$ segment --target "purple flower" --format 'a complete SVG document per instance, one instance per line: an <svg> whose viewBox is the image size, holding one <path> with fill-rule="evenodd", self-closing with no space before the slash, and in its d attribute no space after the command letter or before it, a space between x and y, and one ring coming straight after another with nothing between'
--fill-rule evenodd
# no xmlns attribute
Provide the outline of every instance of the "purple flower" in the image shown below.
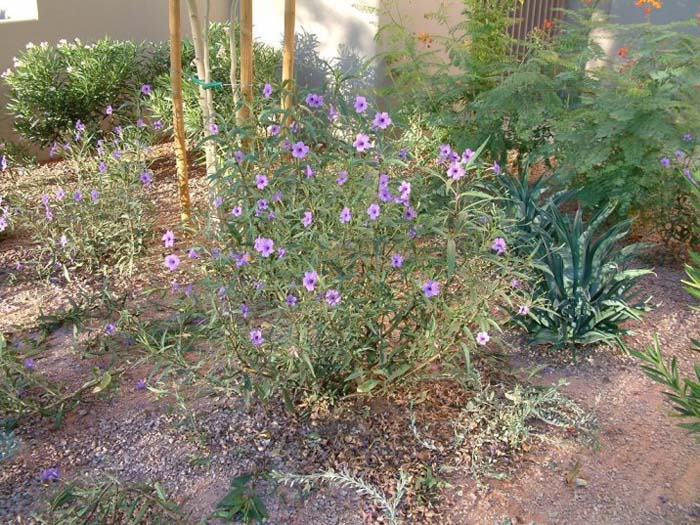
<svg viewBox="0 0 700 525"><path fill-rule="evenodd" d="M367 210L367 214L371 220L375 220L379 217L380 213L380 207L378 204L374 203L369 206Z"/></svg>
<svg viewBox="0 0 700 525"><path fill-rule="evenodd" d="M154 120L153 126L154 130L160 130L163 128L163 124L161 120L159 119L155 121Z"/></svg>
<svg viewBox="0 0 700 525"><path fill-rule="evenodd" d="M518 309L518 315L523 315L521 316L527 315L529 311L529 307L526 305L520 305Z"/></svg>
<svg viewBox="0 0 700 525"><path fill-rule="evenodd" d="M121 154L119 150L117 149L115 149L112 153L112 155L113 159L118 161L119 160L121 159Z"/></svg>
<svg viewBox="0 0 700 525"><path fill-rule="evenodd" d="M295 306L297 302L297 298L294 295L290 294L288 296L287 294L286 301L287 305L294 307Z"/></svg>
<svg viewBox="0 0 700 525"><path fill-rule="evenodd" d="M302 282L305 288L309 291L313 291L318 282L318 275L314 270L309 272L305 272Z"/></svg>
<svg viewBox="0 0 700 525"><path fill-rule="evenodd" d="M372 147L369 140L369 136L365 134L360 133L356 135L356 139L353 143L353 145L359 153L367 151Z"/></svg>
<svg viewBox="0 0 700 525"><path fill-rule="evenodd" d="M391 118L387 112L381 112L376 114L374 118L373 126L380 129L385 130L392 122Z"/></svg>
<svg viewBox="0 0 700 525"><path fill-rule="evenodd" d="M404 219L410 221L416 219L417 215L417 213L416 209L411 206L407 206L405 210L403 216Z"/></svg>
<svg viewBox="0 0 700 525"><path fill-rule="evenodd" d="M188 252L188 258L191 259L197 259L200 257L196 249L194 248L190 248Z"/></svg>
<svg viewBox="0 0 700 525"><path fill-rule="evenodd" d="M45 213L46 219L50 221L51 220L53 219L53 215L51 209L47 206L46 205Z"/></svg>
<svg viewBox="0 0 700 525"><path fill-rule="evenodd" d="M272 201L275 202L281 202L282 200L282 193L278 191L273 194Z"/></svg>
<svg viewBox="0 0 700 525"><path fill-rule="evenodd" d="M302 220L302 223L304 227L308 227L312 224L313 220L313 213L310 211L306 211Z"/></svg>
<svg viewBox="0 0 700 525"><path fill-rule="evenodd" d="M306 104L311 108L320 108L323 104L323 96L313 93L309 93L306 98Z"/></svg>
<svg viewBox="0 0 700 525"><path fill-rule="evenodd" d="M694 141L693 140L693 135L690 133L685 133L683 136L683 141L688 142Z"/></svg>
<svg viewBox="0 0 700 525"><path fill-rule="evenodd" d="M62 201L65 196L65 191L61 188L60 188L56 190L56 198L57 200Z"/></svg>
<svg viewBox="0 0 700 525"><path fill-rule="evenodd" d="M141 86L141 93L145 95L150 95L152 91L151 87L149 84L145 84Z"/></svg>
<svg viewBox="0 0 700 525"><path fill-rule="evenodd" d="M680 150L676 150L674 153L677 160L682 160L685 156L684 152Z"/></svg>
<svg viewBox="0 0 700 525"><path fill-rule="evenodd" d="M303 143L304 142L299 141L293 145L292 150L292 155L294 158L301 159L305 158L308 153L310 148Z"/></svg>
<svg viewBox="0 0 700 525"><path fill-rule="evenodd" d="M267 177L263 174L260 174L256 175L256 187L261 190L268 186L269 181Z"/></svg>
<svg viewBox="0 0 700 525"><path fill-rule="evenodd" d="M452 162L449 167L447 172L447 176L455 180L460 180L465 174L464 168L460 162Z"/></svg>
<svg viewBox="0 0 700 525"><path fill-rule="evenodd" d="M242 252L244 253L234 254L234 257L236 262L236 266L239 267L250 264L250 255L246 252Z"/></svg>
<svg viewBox="0 0 700 525"><path fill-rule="evenodd" d="M480 345L485 345L490 341L490 337L488 333L484 331L477 333L476 340L476 342Z"/></svg>
<svg viewBox="0 0 700 525"><path fill-rule="evenodd" d="M341 210L339 218L340 222L344 224L350 222L352 217L351 212L351 210L347 207L345 207Z"/></svg>
<svg viewBox="0 0 700 525"><path fill-rule="evenodd" d="M41 202L46 206L48 205L49 201L49 196L46 194L42 194L41 197Z"/></svg>
<svg viewBox="0 0 700 525"><path fill-rule="evenodd" d="M75 129L80 132L84 132L86 130L86 126L82 122L80 119L76 121L75 125Z"/></svg>
<svg viewBox="0 0 700 525"><path fill-rule="evenodd" d="M289 123L289 129L292 133L296 133L299 129L299 126L297 122L296 121L292 121L290 125Z"/></svg>
<svg viewBox="0 0 700 525"><path fill-rule="evenodd" d="M164 263L167 268L172 271L175 271L178 267L180 263L179 257L174 254L172 254L167 256L166 255Z"/></svg>
<svg viewBox="0 0 700 525"><path fill-rule="evenodd" d="M356 96L354 103L354 108L357 113L362 113L367 109L368 105L365 97L361 96Z"/></svg>
<svg viewBox="0 0 700 525"><path fill-rule="evenodd" d="M97 190L93 189L90 194L91 195L91 199L93 202L97 202L99 199L99 194Z"/></svg>
<svg viewBox="0 0 700 525"><path fill-rule="evenodd" d="M669 158L665 157L663 157L660 161L661 166L668 168L671 164L671 162Z"/></svg>
<svg viewBox="0 0 700 525"><path fill-rule="evenodd" d="M240 150L238 150L234 152L234 158L235 162L240 163L244 160L244 153Z"/></svg>
<svg viewBox="0 0 700 525"><path fill-rule="evenodd" d="M107 336L113 336L116 332L116 327L113 323L109 323L104 326L104 331Z"/></svg>
<svg viewBox="0 0 700 525"><path fill-rule="evenodd" d="M272 95L273 89L270 83L265 83L262 92L264 98L268 98Z"/></svg>
<svg viewBox="0 0 700 525"><path fill-rule="evenodd" d="M307 178L311 178L315 176L315 172L314 171L311 167L310 165L306 165L305 172L306 179Z"/></svg>
<svg viewBox="0 0 700 525"><path fill-rule="evenodd" d="M415 228L409 228L409 230L407 232L407 236L412 239L415 239L417 236L417 232Z"/></svg>
<svg viewBox="0 0 700 525"><path fill-rule="evenodd" d="M286 139L281 142L280 146L283 150L287 151L291 149L292 146L290 142L290 141L286 140Z"/></svg>
<svg viewBox="0 0 700 525"><path fill-rule="evenodd" d="M690 170L689 168L685 168L683 171L684 176L693 184L697 186L698 184L692 175Z"/></svg>
<svg viewBox="0 0 700 525"><path fill-rule="evenodd" d="M59 241L59 245L63 248L65 248L68 244L68 240L65 234L64 234L60 237Z"/></svg>
<svg viewBox="0 0 700 525"><path fill-rule="evenodd" d="M462 154L462 161L466 163L470 163L469 162L472 158L474 155L476 153L469 148L467 148Z"/></svg>
<svg viewBox="0 0 700 525"><path fill-rule="evenodd" d="M403 266L404 258L401 254L397 253L391 256L391 263L392 267L396 268L400 268Z"/></svg>
<svg viewBox="0 0 700 525"><path fill-rule="evenodd" d="M108 115L108 116L113 114L113 109L111 105L108 105L105 110L105 114Z"/></svg>
<svg viewBox="0 0 700 525"><path fill-rule="evenodd" d="M451 148L449 144L441 144L439 147L440 152L439 153L439 157L441 158L445 158L445 159L450 157L452 152Z"/></svg>
<svg viewBox="0 0 700 525"><path fill-rule="evenodd" d="M216 196L213 203L215 208L218 208L222 206L223 202L223 198L220 196Z"/></svg>
<svg viewBox="0 0 700 525"><path fill-rule="evenodd" d="M139 178L141 183L145 186L149 186L152 182L152 178L151 174L147 171L143 171L145 172L142 172Z"/></svg>
<svg viewBox="0 0 700 525"><path fill-rule="evenodd" d="M427 280L422 286L423 291L426 298L429 298L440 294L440 286L438 282L433 280Z"/></svg>
<svg viewBox="0 0 700 525"><path fill-rule="evenodd" d="M36 365L34 359L30 358L26 358L25 360L24 358L23 364L24 368L28 370L34 370Z"/></svg>
<svg viewBox="0 0 700 525"><path fill-rule="evenodd" d="M55 140L54 142L51 147L50 146L49 153L50 157L52 157L57 156L59 147L57 142ZM4 172L4 167L3 170Z"/></svg>
<svg viewBox="0 0 700 525"><path fill-rule="evenodd" d="M281 129L281 127L277 124L271 124L267 129L270 136L276 136L280 133Z"/></svg>
<svg viewBox="0 0 700 525"><path fill-rule="evenodd" d="M257 346L261 345L264 341L261 330L259 329L255 329L250 332L250 339L252 344L256 346Z"/></svg>
<svg viewBox="0 0 700 525"><path fill-rule="evenodd" d="M515 289L517 289L521 287L521 282L519 279L515 278L513 278L510 282L510 286Z"/></svg>
<svg viewBox="0 0 700 525"><path fill-rule="evenodd" d="M143 118L138 118L136 124L138 128L141 128L146 126L145 122Z"/></svg>
<svg viewBox="0 0 700 525"><path fill-rule="evenodd" d="M249 311L249 307L244 303L243 302L240 306L240 310L241 314L244 319L247 319Z"/></svg>
<svg viewBox="0 0 700 525"><path fill-rule="evenodd" d="M273 253L274 249L274 241L268 238L258 237L255 241L254 245L254 249L258 252L264 257L269 257Z"/></svg>
<svg viewBox="0 0 700 525"><path fill-rule="evenodd" d="M257 205L257 209L261 211L267 209L269 205L267 200L265 199L259 199L256 204Z"/></svg>
<svg viewBox="0 0 700 525"><path fill-rule="evenodd" d="M389 187L390 179L388 175L386 174L380 174L379 179L379 188L387 188Z"/></svg>
<svg viewBox="0 0 700 525"><path fill-rule="evenodd" d="M493 170L496 175L500 174L501 170L501 168L499 164L495 161L494 160L493 169Z"/></svg>
<svg viewBox="0 0 700 525"><path fill-rule="evenodd" d="M328 120L331 122L335 121L339 117L339 113L336 108L332 105L329 105L328 116Z"/></svg>
<svg viewBox="0 0 700 525"><path fill-rule="evenodd" d="M277 255L280 259L285 257L286 253L286 249L282 247L279 247L277 250Z"/></svg>
<svg viewBox="0 0 700 525"><path fill-rule="evenodd" d="M405 161L408 160L409 153L407 148L404 148L400 149L397 155L400 159Z"/></svg>
<svg viewBox="0 0 700 525"><path fill-rule="evenodd" d="M107 165L106 164L103 160L100 160L98 164L98 169L100 173L106 173L107 169Z"/></svg>
<svg viewBox="0 0 700 525"><path fill-rule="evenodd" d="M347 182L348 178L348 172L344 170L342 170L338 172L338 176L336 179L336 184L340 186L344 185Z"/></svg>
<svg viewBox="0 0 700 525"><path fill-rule="evenodd" d="M406 181L402 181L399 186L399 192L402 197L408 197L409 194L410 196L411 190L411 185L410 183Z"/></svg>
<svg viewBox="0 0 700 525"><path fill-rule="evenodd" d="M147 388L147 384L145 379L140 379L136 382L135 389L138 391L142 391L146 389Z"/></svg>
<svg viewBox="0 0 700 525"><path fill-rule="evenodd" d="M497 253L497 255L501 255L505 253L506 249L506 243L505 239L501 237L497 237L497 239L496 237L492 243L491 248L491 249Z"/></svg>
<svg viewBox="0 0 700 525"><path fill-rule="evenodd" d="M328 304L332 307L337 306L340 302L341 296L338 290L333 289L329 289L325 295L325 299Z"/></svg>
<svg viewBox="0 0 700 525"><path fill-rule="evenodd" d="M219 128L217 124L213 122L211 123L210 124L208 129L209 129L210 134L214 135L218 134L219 130Z"/></svg>
<svg viewBox="0 0 700 525"><path fill-rule="evenodd" d="M8 165L7 161L7 157L5 155L2 155L1 159L0 157L0 171L4 172L5 171L7 170Z"/></svg>
<svg viewBox="0 0 700 525"><path fill-rule="evenodd" d="M235 217L237 217L241 215L242 213L242 207L240 206L236 206L232 209L231 214Z"/></svg>
<svg viewBox="0 0 700 525"><path fill-rule="evenodd" d="M60 472L58 468L54 467L55 468L50 468L42 471L41 476L41 481L45 482L52 481L58 481L60 477Z"/></svg>
<svg viewBox="0 0 700 525"><path fill-rule="evenodd" d="M169 230L167 230L162 237L162 240L165 248L173 247L174 245L175 236L173 231Z"/></svg>
<svg viewBox="0 0 700 525"><path fill-rule="evenodd" d="M76 202L80 202L82 200L83 196L81 192L79 191L75 191L73 195L73 197Z"/></svg>

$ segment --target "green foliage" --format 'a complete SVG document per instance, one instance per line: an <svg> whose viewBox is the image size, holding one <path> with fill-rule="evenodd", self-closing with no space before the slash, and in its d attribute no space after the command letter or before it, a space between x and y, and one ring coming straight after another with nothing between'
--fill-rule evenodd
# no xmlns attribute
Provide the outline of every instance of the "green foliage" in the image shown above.
<svg viewBox="0 0 700 525"><path fill-rule="evenodd" d="M6 72L3 76L10 90L10 102L7 107L14 119L15 128L24 139L37 144L46 145L57 140L71 130L78 120L95 130L106 117L105 110L108 105L127 108L133 103L142 84L150 83L167 68L167 50L163 46L151 44L138 44L128 41L118 41L105 38L87 46L79 41L59 43L56 47L44 44L29 46L15 60L14 69ZM123 110L122 115L128 119L133 115Z"/></svg>
<svg viewBox="0 0 700 525"><path fill-rule="evenodd" d="M0 462L10 458L16 454L20 447L19 439L15 436L14 432L2 429L0 432Z"/></svg>
<svg viewBox="0 0 700 525"><path fill-rule="evenodd" d="M599 232L614 209L608 206L592 217L585 227L580 209L573 219L564 215L553 205L546 210L546 219L551 225L551 234L541 230L541 242L535 266L542 279L536 283L535 296L543 296L547 301L546 306L533 305L528 315L522 318L522 323L534 334L534 344L551 344L557 347L571 347L575 353L577 346L598 343L615 343L625 349L621 336L629 332L620 325L630 319L640 320L640 316L646 309L645 302L636 301L636 294L631 290L639 278L652 272L644 269L627 268L629 262L638 252L642 245L634 244L620 247L619 243L629 232L629 221L623 221Z"/></svg>
<svg viewBox="0 0 700 525"><path fill-rule="evenodd" d="M235 477L231 481L231 489L227 494L217 505L217 509L212 516L229 522L242 521L245 523L250 523L254 522L261 524L269 515L263 502L249 485L252 479L252 475L248 474Z"/></svg>
<svg viewBox="0 0 700 525"><path fill-rule="evenodd" d="M691 264L686 264L685 268L687 276L687 280L682 281L685 286L685 289L693 296L698 299L700 299L700 254L690 252Z"/></svg>
<svg viewBox="0 0 700 525"><path fill-rule="evenodd" d="M183 525L187 522L178 505L169 499L161 485L157 483L153 485L143 484L124 483L112 477L107 477L104 481L93 484L81 483L70 483L64 486L49 503L49 509L38 518L41 525L76 525L88 523L118 525Z"/></svg>
<svg viewBox="0 0 700 525"><path fill-rule="evenodd" d="M652 379L663 385L669 390L665 393L670 400L675 411L674 415L687 421L680 423L680 427L687 429L700 437L700 365L695 363L694 368L695 378L689 377L681 377L675 356L669 361L665 363L661 352L658 337L655 337L653 346L647 348L644 352L636 351L630 353L645 362L641 369ZM693 340L693 350L700 354L700 342Z"/></svg>
<svg viewBox="0 0 700 525"><path fill-rule="evenodd" d="M657 227L674 224L669 235L690 241L686 234L688 188L677 178L670 179L660 160L681 146L681 138L700 117L696 86L700 81L700 36L686 28L696 21L663 25L613 25L589 9L565 13L552 33L536 28L525 41L517 44L521 52L501 58L502 41L495 40L494 60L484 68L479 66L479 36L502 26L508 10L492 18L487 16L492 2L469 2L471 18L455 23L439 11L435 18L445 26L448 36L444 40L436 37L432 48L423 51L412 33L394 21L379 31L394 46L387 56L397 81L388 88L388 93L402 102L400 112L409 115L414 125L443 140L448 139L462 148L479 144L489 137L488 152L503 163L509 152L516 152L515 161L533 164L538 161L554 173L557 184L579 189L578 198L586 208L597 209L609 202L617 203L616 212L620 218L642 213ZM605 34L608 40L618 42L624 49L610 59L590 34ZM478 36L470 41L469 32Z"/></svg>

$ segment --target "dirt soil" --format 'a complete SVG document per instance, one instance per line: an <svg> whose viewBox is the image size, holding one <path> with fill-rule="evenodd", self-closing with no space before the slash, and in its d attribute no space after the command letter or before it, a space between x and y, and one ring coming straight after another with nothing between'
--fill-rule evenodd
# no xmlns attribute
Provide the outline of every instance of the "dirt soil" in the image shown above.
<svg viewBox="0 0 700 525"><path fill-rule="evenodd" d="M45 418L22 419L17 432L21 445L20 453L0 465L0 524L34 524L33 515L57 488L38 479L43 468L60 467L62 479L94 478L106 472L130 481L160 481L189 514L192 524L214 510L217 502L227 493L231 477L249 472L312 473L328 468L352 470L389 491L399 468L413 469L427 455L411 434L408 398L416 392L401 392L384 399L351 401L307 419L294 418L279 405L263 406L232 396L210 396L191 401L186 412L176 409L171 398L135 388L136 382L148 374L148 366L129 367L119 379L119 388L112 396L87 398L56 428ZM507 460L507 478L478 483L463 471L440 474L450 484L435 501L404 517L404 523L469 524L700 524L700 445L669 416L669 406L659 387L641 373L637 362L607 347L587 352L576 365L566 357L526 349L515 335L506 356L514 370L522 372L544 364L530 381L541 386L566 381L563 392L597 417L594 432L569 436L564 432L543 433L521 453ZM67 290L60 284L38 280L27 264L35 249L22 230L0 239L0 331L10 335L37 327L38 316L65 308ZM643 293L651 295L656 306L627 341L632 347L644 347L657 332L666 356L677 356L681 369L688 373L698 358L689 351L691 337L700 337L700 313L690 311L691 299L681 288L682 267L671 265L658 268L642 282ZM270 512L269 524L356 524L381 523L377 509L353 491L327 487L304 494L261 477L255 486ZM48 338L48 349L36 363L54 379L75 385L88 378L94 366L105 366L127 349L113 348L114 355L88 356L73 341L70 331L60 328ZM155 198L161 213L158 228L133 288L133 295L149 286L169 286L168 278L161 269L162 253L158 240L162 229L177 222L172 161L160 160ZM466 397L448 384L430 383L423 403L413 410L418 420L449 420ZM62 165L58 163L27 172L27 187L40 187ZM202 177L193 180L195 198L203 201L206 190ZM7 180L0 179L0 194L7 190Z"/></svg>

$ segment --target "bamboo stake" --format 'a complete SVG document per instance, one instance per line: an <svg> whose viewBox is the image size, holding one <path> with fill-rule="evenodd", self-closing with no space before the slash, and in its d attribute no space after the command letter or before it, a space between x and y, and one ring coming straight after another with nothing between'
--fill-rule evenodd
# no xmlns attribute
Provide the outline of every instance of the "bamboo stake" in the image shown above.
<svg viewBox="0 0 700 525"><path fill-rule="evenodd" d="M173 124L175 140L175 150L178 178L179 201L182 221L185 222L189 220L191 212L191 203L188 182L188 173L187 154L184 124L182 92L181 26L180 7L180 0L169 0L169 29L170 47L171 81L173 108Z"/></svg>
<svg viewBox="0 0 700 525"><path fill-rule="evenodd" d="M284 23L284 41L282 82L284 91L283 94L282 106L285 111L289 111L292 106L292 94L294 74L295 40L295 0L285 0ZM291 116L287 116L286 123L290 124Z"/></svg>
<svg viewBox="0 0 700 525"><path fill-rule="evenodd" d="M241 0L240 13L240 21L241 41L240 45L241 53L240 89L243 100L243 104L238 112L238 122L239 126L244 124L250 117L250 105L252 104L253 64L253 50L252 27L253 19L252 4L252 0Z"/></svg>

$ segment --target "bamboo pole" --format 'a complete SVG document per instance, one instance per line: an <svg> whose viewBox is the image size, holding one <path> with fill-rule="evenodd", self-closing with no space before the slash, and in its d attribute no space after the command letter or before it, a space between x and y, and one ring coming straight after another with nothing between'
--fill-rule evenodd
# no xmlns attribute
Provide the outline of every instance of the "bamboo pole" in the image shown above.
<svg viewBox="0 0 700 525"><path fill-rule="evenodd" d="M283 85L282 106L285 111L290 111L293 102L292 95L294 72L295 44L295 0L285 0L284 23L284 38L283 61L282 83ZM291 116L287 116L286 123L290 124Z"/></svg>
<svg viewBox="0 0 700 525"><path fill-rule="evenodd" d="M253 50L252 27L253 19L252 0L241 0L240 11L240 24L241 40L240 44L241 56L240 89L243 103L238 113L238 124L243 125L250 117L250 105L252 104L253 64Z"/></svg>
<svg viewBox="0 0 700 525"><path fill-rule="evenodd" d="M171 81L173 108L173 125L175 141L175 153L177 167L179 200L182 222L188 221L191 213L191 203L188 182L188 174L187 153L184 125L182 89L181 29L180 0L169 0L169 27L170 49Z"/></svg>

